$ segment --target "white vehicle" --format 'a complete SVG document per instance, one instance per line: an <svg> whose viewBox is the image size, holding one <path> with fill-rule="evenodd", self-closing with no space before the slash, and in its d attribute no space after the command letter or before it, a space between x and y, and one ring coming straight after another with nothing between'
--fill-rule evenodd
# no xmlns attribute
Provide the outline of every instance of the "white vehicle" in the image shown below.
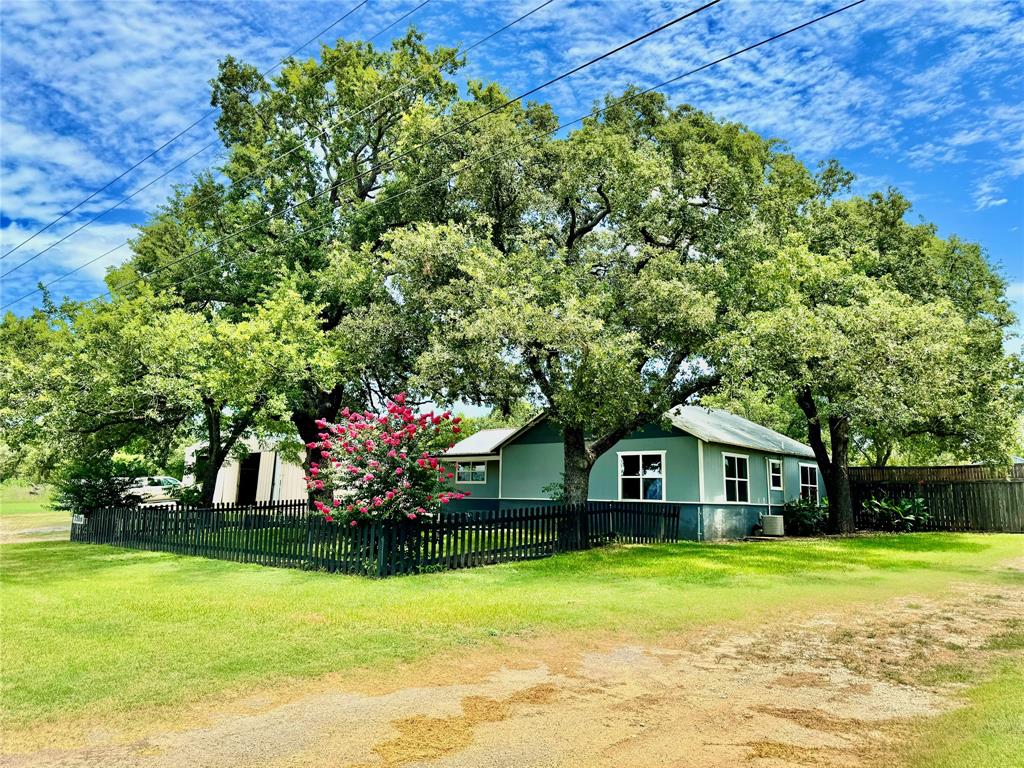
<svg viewBox="0 0 1024 768"><path fill-rule="evenodd" d="M181 482L175 478L168 476L148 476L134 478L131 485L126 489L126 495L137 499L140 504L168 502L173 500L171 491L181 486Z"/></svg>

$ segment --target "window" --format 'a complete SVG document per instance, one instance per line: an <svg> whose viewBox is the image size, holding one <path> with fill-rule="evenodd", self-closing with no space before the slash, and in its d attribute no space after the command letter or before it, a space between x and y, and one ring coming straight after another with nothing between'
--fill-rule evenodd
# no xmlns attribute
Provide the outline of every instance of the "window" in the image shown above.
<svg viewBox="0 0 1024 768"><path fill-rule="evenodd" d="M818 470L815 465L807 464L800 464L800 497L811 501L816 504L819 500L818 489Z"/></svg>
<svg viewBox="0 0 1024 768"><path fill-rule="evenodd" d="M769 459L769 469L770 489L780 491L784 490L783 477L783 463L781 460Z"/></svg>
<svg viewBox="0 0 1024 768"><path fill-rule="evenodd" d="M726 498L727 502L749 502L749 466L748 457L734 454L723 454Z"/></svg>
<svg viewBox="0 0 1024 768"><path fill-rule="evenodd" d="M664 452L652 452L650 453L622 453L618 454L619 468L619 499L624 500L645 500L664 501Z"/></svg>
<svg viewBox="0 0 1024 768"><path fill-rule="evenodd" d="M486 483L486 462L461 462L456 464L456 482L464 484L482 484Z"/></svg>

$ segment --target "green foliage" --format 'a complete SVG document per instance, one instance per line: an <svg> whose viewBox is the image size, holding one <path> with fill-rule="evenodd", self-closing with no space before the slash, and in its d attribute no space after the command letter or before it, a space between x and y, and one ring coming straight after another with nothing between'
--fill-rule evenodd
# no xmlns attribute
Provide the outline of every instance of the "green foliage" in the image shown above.
<svg viewBox="0 0 1024 768"><path fill-rule="evenodd" d="M911 532L927 524L931 517L924 498L918 497L892 499L884 497L873 497L864 502L863 507L864 519L870 529L904 533Z"/></svg>
<svg viewBox="0 0 1024 768"><path fill-rule="evenodd" d="M504 111L497 127L476 124L459 137L471 161L480 147L507 145L515 135L524 146L513 163L467 168L447 196L468 214L443 224L417 224L394 230L386 238L394 284L429 336L429 346L417 361L417 384L445 402L461 399L499 404L525 397L541 404L563 432L591 436L566 465L566 484L583 493L589 468L616 440L674 405L711 388L717 378L703 366L708 345L721 331L727 308L744 298L733 291L733 271L745 269L755 245L782 232L814 191L811 177L786 151L739 125L722 122L689 107L669 108L663 96L630 92L631 102L605 101L608 110L565 138L536 140L534 125L546 117L522 106ZM492 92L479 90L476 99L493 98Z"/></svg>
<svg viewBox="0 0 1024 768"><path fill-rule="evenodd" d="M804 417L809 440L815 449L830 498L833 530L853 529L845 470L853 443L878 463L886 461L894 447L916 445L970 459L1005 462L1016 438L1015 430L1024 402L1021 359L1005 354L1003 344L1011 319L1003 282L976 247L956 239L940 240L931 225L911 225L904 220L910 205L897 192L839 201L814 201L780 244L765 249L741 278L743 290L752 297L751 307L733 307L732 330L719 338L713 358L730 391L763 390L780 403L793 396Z"/></svg>
<svg viewBox="0 0 1024 768"><path fill-rule="evenodd" d="M808 499L800 498L791 500L785 503L782 510L786 535L795 536L818 536L825 532L828 514L827 503L819 504Z"/></svg>
<svg viewBox="0 0 1024 768"><path fill-rule="evenodd" d="M51 502L55 509L75 513L87 512L95 508L130 505L135 503L128 492L133 477L120 474L126 468L107 455L81 457L70 464L62 466L61 470L54 479Z"/></svg>

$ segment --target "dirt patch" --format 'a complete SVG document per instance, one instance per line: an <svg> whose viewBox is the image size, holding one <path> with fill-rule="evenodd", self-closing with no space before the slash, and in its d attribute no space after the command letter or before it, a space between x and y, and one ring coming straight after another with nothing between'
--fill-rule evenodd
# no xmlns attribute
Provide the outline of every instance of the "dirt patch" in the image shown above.
<svg viewBox="0 0 1024 768"><path fill-rule="evenodd" d="M655 645L630 644L622 639L526 638L517 644L413 665L385 680L328 678L311 687L266 691L208 711L188 725L137 732L95 731L83 745L7 755L6 766L137 766L145 768L256 766L275 768L328 765L339 768L469 768L488 767L615 768L710 768L812 766L867 768L890 755L912 722L955 706L964 679L928 672L952 664L968 667L1007 652L991 642L1024 619L1024 588L963 585L940 598L918 597L737 629L725 627L663 639Z"/></svg>

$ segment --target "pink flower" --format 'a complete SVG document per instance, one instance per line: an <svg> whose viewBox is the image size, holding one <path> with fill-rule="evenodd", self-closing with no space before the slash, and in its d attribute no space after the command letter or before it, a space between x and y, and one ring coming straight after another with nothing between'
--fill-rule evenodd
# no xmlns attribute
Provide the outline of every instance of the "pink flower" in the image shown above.
<svg viewBox="0 0 1024 768"><path fill-rule="evenodd" d="M411 513L407 513L407 518L411 520L417 519L416 518L416 514L409 512Z"/></svg>
<svg viewBox="0 0 1024 768"><path fill-rule="evenodd" d="M352 520L350 523L350 526L355 526L358 524L356 520Z"/></svg>
<svg viewBox="0 0 1024 768"><path fill-rule="evenodd" d="M365 506L361 506L359 509L361 513L366 514L369 512L369 508Z"/></svg>
<svg viewBox="0 0 1024 768"><path fill-rule="evenodd" d="M448 479L453 479L455 474L450 472L446 475Z"/></svg>
<svg viewBox="0 0 1024 768"><path fill-rule="evenodd" d="M394 470L396 475L401 475L404 471L402 467L398 467Z"/></svg>
<svg viewBox="0 0 1024 768"><path fill-rule="evenodd" d="M374 479L374 475L368 473L363 476L363 481L366 482L370 482Z"/></svg>
<svg viewBox="0 0 1024 768"><path fill-rule="evenodd" d="M406 398L406 394L403 392L392 396L392 400L396 403L400 404L405 402Z"/></svg>
<svg viewBox="0 0 1024 768"><path fill-rule="evenodd" d="M390 490L386 492L385 496L388 500L392 500L395 496L395 492L391 490Z"/></svg>

